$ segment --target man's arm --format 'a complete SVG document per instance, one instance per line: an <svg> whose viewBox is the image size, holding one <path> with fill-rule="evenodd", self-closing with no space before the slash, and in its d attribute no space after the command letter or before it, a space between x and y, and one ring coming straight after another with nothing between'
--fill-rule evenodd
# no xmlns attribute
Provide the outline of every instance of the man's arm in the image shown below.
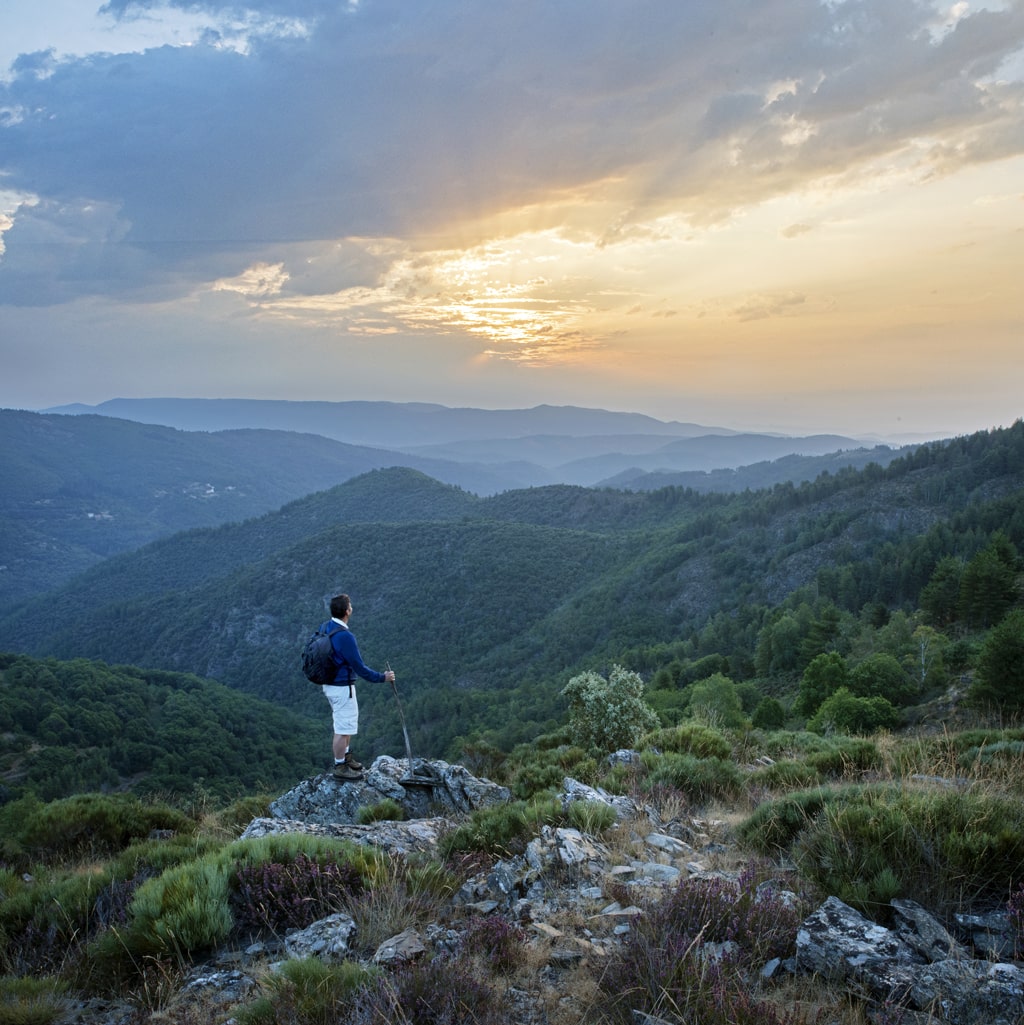
<svg viewBox="0 0 1024 1025"><path fill-rule="evenodd" d="M348 630L343 630L335 638L336 649L356 673L367 681L377 683L384 682L385 678L384 673L379 672L366 665L362 659L354 635Z"/></svg>

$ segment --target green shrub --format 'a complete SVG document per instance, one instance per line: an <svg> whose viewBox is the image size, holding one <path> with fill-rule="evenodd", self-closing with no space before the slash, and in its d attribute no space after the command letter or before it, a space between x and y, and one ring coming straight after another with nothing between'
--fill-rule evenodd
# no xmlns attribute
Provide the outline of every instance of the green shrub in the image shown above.
<svg viewBox="0 0 1024 1025"><path fill-rule="evenodd" d="M741 843L760 853L774 858L788 853L800 833L828 804L842 800L847 788L818 787L813 789L799 791L760 804L754 812L739 825L737 835Z"/></svg>
<svg viewBox="0 0 1024 1025"><path fill-rule="evenodd" d="M644 750L656 749L661 752L692 754L699 758L711 758L728 759L732 754L732 743L719 731L702 723L688 722L676 727L656 730L643 738L642 746Z"/></svg>
<svg viewBox="0 0 1024 1025"><path fill-rule="evenodd" d="M556 800L531 804L521 801L515 801L508 804L474 810L467 821L441 839L441 851L446 858L454 854L474 851L498 857L521 853L529 840L539 831L540 826L554 824L561 820L561 808Z"/></svg>
<svg viewBox="0 0 1024 1025"><path fill-rule="evenodd" d="M894 729L901 721L900 713L886 698L879 696L864 697L855 695L845 687L841 687L823 702L808 723L808 730L823 733L833 731L852 734L870 734L883 729Z"/></svg>
<svg viewBox="0 0 1024 1025"><path fill-rule="evenodd" d="M569 705L569 727L575 742L604 753L631 747L645 734L659 725L657 715L643 699L644 683L638 674L615 664L606 680L592 670L572 678L561 693Z"/></svg>
<svg viewBox="0 0 1024 1025"><path fill-rule="evenodd" d="M664 787L681 792L694 803L703 804L713 800L727 800L735 797L740 793L743 782L743 773L735 763L721 758L699 758L693 755L672 753L656 756L646 753L642 757L643 763L649 770L643 786L648 789Z"/></svg>
<svg viewBox="0 0 1024 1025"><path fill-rule="evenodd" d="M747 724L740 695L737 686L733 680L719 672L709 677L694 683L688 689L688 708L694 720L710 725L733 729L739 729Z"/></svg>
<svg viewBox="0 0 1024 1025"><path fill-rule="evenodd" d="M973 703L981 707L996 706L1010 712L1024 710L1024 609L1019 608L1010 612L987 635L978 656L975 676L969 692L969 697Z"/></svg>
<svg viewBox="0 0 1024 1025"><path fill-rule="evenodd" d="M884 697L890 705L909 706L920 694L920 684L908 673L894 656L883 651L869 656L852 668L849 672L846 686L851 693L862 698Z"/></svg>
<svg viewBox="0 0 1024 1025"><path fill-rule="evenodd" d="M824 702L841 687L846 685L848 674L848 668L845 658L836 651L817 654L806 667L801 678L799 692L794 705L794 712L808 716L813 715Z"/></svg>
<svg viewBox="0 0 1024 1025"><path fill-rule="evenodd" d="M920 774L942 776L956 776L966 769L977 775L985 775L985 769L994 765L1002 770L1005 754L1013 751L1014 742L1024 741L1024 728L1003 729L972 729L957 733L948 733L927 737L903 738L892 754L894 769L900 775Z"/></svg>
<svg viewBox="0 0 1024 1025"><path fill-rule="evenodd" d="M568 824L579 831L593 836L597 836L614 825L618 819L615 810L609 804L599 801L572 801L568 806L566 813Z"/></svg>
<svg viewBox="0 0 1024 1025"><path fill-rule="evenodd" d="M785 710L781 702L772 697L764 697L756 706L752 715L752 724L755 728L769 730L779 729L784 725L786 716Z"/></svg>
<svg viewBox="0 0 1024 1025"><path fill-rule="evenodd" d="M140 956L178 955L210 949L226 939L234 925L229 905L229 867L221 860L209 856L170 869L139 887L131 906L129 926L123 935L128 952Z"/></svg>
<svg viewBox="0 0 1024 1025"><path fill-rule="evenodd" d="M222 847L222 843L208 837L193 837L179 834L168 840L147 839L130 845L116 855L110 863L112 875L120 880L138 875L152 876L187 861L218 852Z"/></svg>
<svg viewBox="0 0 1024 1025"><path fill-rule="evenodd" d="M764 853L786 851L819 887L874 916L895 896L913 899L940 912L969 905L1004 900L1024 860L1024 807L1019 800L958 789L915 789L883 784L808 791L783 797L761 806L738 830L741 841Z"/></svg>
<svg viewBox="0 0 1024 1025"><path fill-rule="evenodd" d="M267 817L269 813L269 806L272 800L270 795L262 794L247 796L234 801L216 815L218 820L225 828L232 830L244 829L253 819Z"/></svg>
<svg viewBox="0 0 1024 1025"><path fill-rule="evenodd" d="M1024 762L1024 740L999 740L987 745L969 748L961 754L958 760L959 765L968 769L977 766L989 766L994 763L1017 764Z"/></svg>
<svg viewBox="0 0 1024 1025"><path fill-rule="evenodd" d="M405 819L405 810L398 802L390 798L385 798L373 805L365 805L360 807L357 813L356 820L359 824L368 824L379 821L401 821Z"/></svg>
<svg viewBox="0 0 1024 1025"><path fill-rule="evenodd" d="M28 799L13 802L0 810L0 825L5 837L3 857L25 866L37 863L48 864L73 857L100 857L116 853L134 841L149 836L155 829L192 834L195 828L193 822L182 813L166 805L145 803L136 797L122 794L112 795L83 794L44 804Z"/></svg>
<svg viewBox="0 0 1024 1025"><path fill-rule="evenodd" d="M754 771L749 778L749 783L774 790L803 789L813 786L821 782L821 774L817 768L805 761L789 760L782 760Z"/></svg>
<svg viewBox="0 0 1024 1025"><path fill-rule="evenodd" d="M220 859L229 866L256 865L271 862L287 863L293 861L300 853L314 860L343 860L354 868L366 883L370 883L379 869L382 856L377 850L334 838L291 833L287 834L273 834L258 838L237 841L220 850Z"/></svg>
<svg viewBox="0 0 1024 1025"><path fill-rule="evenodd" d="M879 768L884 761L876 744L869 739L840 736L830 738L826 746L818 750L807 754L805 760L807 765L827 777L839 778L852 773L865 772Z"/></svg>
<svg viewBox="0 0 1024 1025"><path fill-rule="evenodd" d="M407 863L405 874L405 884L408 894L415 900L421 899L444 900L449 898L458 890L460 883L458 877L444 865L431 859L420 861L414 860Z"/></svg>
<svg viewBox="0 0 1024 1025"><path fill-rule="evenodd" d="M558 764L550 763L531 762L520 766L513 775L510 786L511 791L516 798L522 801L528 800L536 795L547 792L560 786L565 778L565 772Z"/></svg>
<svg viewBox="0 0 1024 1025"><path fill-rule="evenodd" d="M789 731L781 730L765 733L759 737L759 752L778 760L797 760L813 753L831 749L834 745L832 739L807 731Z"/></svg>
<svg viewBox="0 0 1024 1025"><path fill-rule="evenodd" d="M277 1025L283 1021L295 1025L332 1025L349 1017L356 994L380 975L379 969L367 968L350 961L330 965L317 958L286 960L276 971L265 978L262 985L267 992L261 998L237 1009L233 1016L241 1025Z"/></svg>
<svg viewBox="0 0 1024 1025"><path fill-rule="evenodd" d="M66 983L55 977L26 977L18 978L2 977L0 981L0 1025L52 1025L63 1018L66 1011L65 998L68 988Z"/></svg>

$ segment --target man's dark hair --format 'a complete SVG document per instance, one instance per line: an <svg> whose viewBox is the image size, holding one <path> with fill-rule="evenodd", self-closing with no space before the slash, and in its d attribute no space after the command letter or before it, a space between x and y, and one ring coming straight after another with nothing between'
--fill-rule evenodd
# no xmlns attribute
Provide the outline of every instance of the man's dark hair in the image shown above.
<svg viewBox="0 0 1024 1025"><path fill-rule="evenodd" d="M348 594L340 594L333 597L330 602L330 611L332 618L342 619L351 607L351 602Z"/></svg>

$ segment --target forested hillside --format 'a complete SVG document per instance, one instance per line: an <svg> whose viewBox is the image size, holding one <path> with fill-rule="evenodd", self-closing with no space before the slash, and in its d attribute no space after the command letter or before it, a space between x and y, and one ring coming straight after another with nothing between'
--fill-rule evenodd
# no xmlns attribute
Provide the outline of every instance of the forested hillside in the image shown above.
<svg viewBox="0 0 1024 1025"><path fill-rule="evenodd" d="M508 477L480 468L351 445L320 436L279 430L230 430L213 433L193 432L94 415L69 416L0 409L0 602L12 602L36 595L108 557L182 530L244 520L376 468L400 464L423 470L440 479L486 491L506 486Z"/></svg>
<svg viewBox="0 0 1024 1025"><path fill-rule="evenodd" d="M946 670L920 674L917 696L969 669L984 633L1020 601L1018 548L1024 543L1024 423L924 447L888 465L823 476L811 484L737 495L703 495L677 487L638 493L559 486L516 491L481 499L406 470L378 471L246 523L189 531L97 567L46 598L24 605L0 621L0 647L39 656L86 657L194 673L314 716L323 716L322 697L298 672L298 651L307 633L325 616L324 599L340 589L352 594L356 609L351 625L371 666L389 660L398 673L418 753L442 756L475 735L508 745L549 728L562 715L560 689L574 672L621 663L649 678L662 716L678 716L691 698L686 688L718 673L737 686L746 704L777 693L788 710L802 674L816 655L831 651L854 663L890 650L910 675L921 644L917 629L941 630ZM363 686L365 752L401 753L401 735L389 690Z"/></svg>
<svg viewBox="0 0 1024 1025"><path fill-rule="evenodd" d="M188 796L203 792L225 800L258 790L286 788L298 777L321 768L329 761L329 724L309 722L287 710L190 675L102 664L81 659L66 662L0 655L0 804L27 793L46 801L76 793L132 787L146 794Z"/></svg>
<svg viewBox="0 0 1024 1025"><path fill-rule="evenodd" d="M821 470L863 465L868 457L886 464L896 453L890 448L858 449L852 440L836 436L804 438L747 435L596 410L541 408L515 411L458 410L415 404L365 403L243 403L167 400L167 405L121 400L97 408L145 416L171 412L164 420L145 422L81 413L73 415L0 409L0 603L30 599L106 558L186 529L244 520L376 468L403 466L480 495L558 482L590 485L625 466L633 468L617 486L651 488L636 465L689 470L705 466L733 466L771 454L832 450L830 456L794 455L772 462L660 482L710 490L741 490L815 478ZM494 430L533 432L546 426L576 432L614 427L625 434L529 435L504 439L494 437ZM396 440L411 442L404 451L388 450L387 443ZM472 438L427 446L426 438ZM371 439L373 444L351 445L353 436Z"/></svg>

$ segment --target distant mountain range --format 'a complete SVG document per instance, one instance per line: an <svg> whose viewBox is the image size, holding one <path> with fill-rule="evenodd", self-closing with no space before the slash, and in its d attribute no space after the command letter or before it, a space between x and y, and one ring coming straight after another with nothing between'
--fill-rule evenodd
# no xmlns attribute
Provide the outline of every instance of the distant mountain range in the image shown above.
<svg viewBox="0 0 1024 1025"><path fill-rule="evenodd" d="M566 406L542 405L528 409L489 410L476 408L455 408L429 403L404 403L373 401L296 401L280 400L155 398L151 399L114 399L92 406L77 404L50 408L39 412L71 414L91 413L196 431L217 431L242 428L263 428L317 434L351 444L399 449L473 441L489 441L543 435L579 437L610 435L654 435L664 438L684 438L710 434L733 435L736 431L688 423L666 422L641 414Z"/></svg>
<svg viewBox="0 0 1024 1025"><path fill-rule="evenodd" d="M556 406L509 410L456 409L421 403L160 399L118 399L95 406L71 405L40 413L0 409L0 601L18 600L45 591L101 560L179 531L248 519L371 470L403 466L482 497L537 486L564 484L645 491L674 485L696 490L733 492L813 479L823 472L888 463L901 452L884 446L866 447L854 439L833 435L793 438L675 422L667 423L639 414Z"/></svg>
<svg viewBox="0 0 1024 1025"><path fill-rule="evenodd" d="M98 414L195 432L258 429L307 433L391 454L377 465L404 464L482 495L519 487L564 483L586 486L644 486L637 476L647 473L666 474L733 469L793 455L808 456L871 451L875 460L889 449L845 436L828 434L799 437L738 431L675 421L666 422L641 414L566 406L543 405L528 409L485 410L420 403L362 402L303 402L268 400L166 398L162 399L115 399L91 407L78 404L45 410L45 414ZM864 465L853 455L847 465Z"/></svg>

